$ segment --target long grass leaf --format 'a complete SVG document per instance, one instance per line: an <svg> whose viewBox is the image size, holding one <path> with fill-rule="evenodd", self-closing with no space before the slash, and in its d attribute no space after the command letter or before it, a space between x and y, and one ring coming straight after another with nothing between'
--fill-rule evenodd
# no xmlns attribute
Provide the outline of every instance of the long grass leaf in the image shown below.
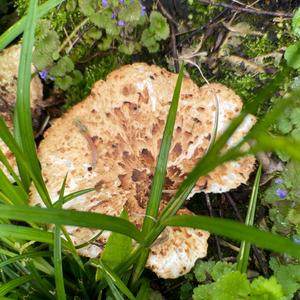
<svg viewBox="0 0 300 300"><path fill-rule="evenodd" d="M20 146L35 173L39 175L40 171L40 167L37 159L32 124L30 104L30 93L31 71L32 52L34 41L34 35L36 22L37 6L37 0L30 0L29 5L28 16L26 22L21 50L19 67L18 71L17 88L17 97L14 115L14 133L16 141ZM25 186L28 190L30 183L30 178L27 172L24 170L22 165L20 165L19 170L20 175Z"/></svg>
<svg viewBox="0 0 300 300"><path fill-rule="evenodd" d="M13 25L6 31L0 36L0 50L2 50L23 32L25 28L28 16L24 16L17 22ZM38 18L42 17L46 14L52 9L61 3L66 0L49 0L38 7L38 14L37 12Z"/></svg>
<svg viewBox="0 0 300 300"><path fill-rule="evenodd" d="M113 290L117 290L111 285L115 286L125 295L131 300L135 300L136 299L129 289L127 287L123 282L111 269L107 264L102 261L99 261L97 265L102 271L106 280L113 292ZM121 296L119 292L119 296Z"/></svg>
<svg viewBox="0 0 300 300"><path fill-rule="evenodd" d="M262 170L262 166L261 163L257 171L250 199L250 201L245 222L245 225L249 226L253 226L255 214L257 199L259 188L260 179ZM248 264L248 262L250 251L251 244L249 242L243 241L241 243L239 255L237 261L237 270L241 272L242 273L246 273Z"/></svg>
<svg viewBox="0 0 300 300"><path fill-rule="evenodd" d="M43 201L48 203L48 206L51 206L50 201L51 203L50 198L46 188L45 187L43 180L40 180L40 172L37 174L35 173L30 164L29 161L26 160L25 155L22 150L16 142L14 138L8 129L5 123L1 117L0 119L0 136L3 141L8 147L15 156L18 161L19 164L21 164L23 169L26 169L26 172L28 172L34 183Z"/></svg>
<svg viewBox="0 0 300 300"><path fill-rule="evenodd" d="M162 140L155 170L154 177L152 182L150 194L145 217L142 232L147 233L155 221L157 216L164 183L169 152L171 145L172 138L176 117L177 110L180 96L181 87L183 79L184 71L184 65L182 64L177 80L173 95L172 101L170 107L167 118Z"/></svg>
<svg viewBox="0 0 300 300"><path fill-rule="evenodd" d="M57 299L64 300L66 299L66 295L64 285L64 280L62 264L62 252L61 237L60 233L61 233L60 227L59 225L55 225L54 232L54 259L55 275L56 293Z"/></svg>
<svg viewBox="0 0 300 300"><path fill-rule="evenodd" d="M71 225L113 231L129 236L139 242L143 242L143 236L132 223L121 218L100 214L87 212L75 211L61 209L18 206L14 206L0 205L0 217L22 221L28 221L46 224Z"/></svg>
<svg viewBox="0 0 300 300"><path fill-rule="evenodd" d="M11 238L23 240L27 240L41 242L51 244L53 243L53 233L33 228L23 226L19 225L1 224L0 225L0 238ZM64 246L67 248L68 245L64 242Z"/></svg>
<svg viewBox="0 0 300 300"><path fill-rule="evenodd" d="M51 252L47 251L34 251L36 252L31 252L24 254L15 256L5 260L5 261L0 262L0 269L4 266L26 259L38 257L47 257L51 256Z"/></svg>
<svg viewBox="0 0 300 300"><path fill-rule="evenodd" d="M89 189L84 189L79 191L73 192L69 194L64 196L62 200L62 204L64 204L71 200L87 193L91 192L95 190L95 188L87 188ZM59 202L57 200L53 205L54 208L58 208L58 206Z"/></svg>
<svg viewBox="0 0 300 300"><path fill-rule="evenodd" d="M4 195L10 199L13 204L19 205L23 205L27 203L28 196L27 195L22 189L17 186L14 186L6 176L0 168L0 189Z"/></svg>
<svg viewBox="0 0 300 300"><path fill-rule="evenodd" d="M11 291L29 281L33 279L33 276L31 275L26 275L12 280L0 286L0 296L4 296Z"/></svg>
<svg viewBox="0 0 300 300"><path fill-rule="evenodd" d="M235 240L242 241L244 240L248 242L256 245L259 247L270 250L282 253L286 253L299 259L300 257L300 246L293 243L290 239L259 230L252 227L248 226L235 221L225 219L213 218L202 216L174 216L164 220L162 225L167 226L179 226L203 229L215 234L227 237Z"/></svg>

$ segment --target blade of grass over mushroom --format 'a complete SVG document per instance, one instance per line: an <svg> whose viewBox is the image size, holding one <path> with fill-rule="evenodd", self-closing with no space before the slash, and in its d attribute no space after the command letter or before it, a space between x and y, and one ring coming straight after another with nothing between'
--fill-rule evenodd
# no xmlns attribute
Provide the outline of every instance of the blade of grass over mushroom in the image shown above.
<svg viewBox="0 0 300 300"><path fill-rule="evenodd" d="M117 287L119 291L120 291L125 295L126 295L128 299L133 300L135 300L136 299L129 289L126 286L116 273L112 271L112 270L107 264L102 261L98 261L96 264L92 264L101 269L101 270L106 280L112 291L112 283L113 285L113 286ZM116 289L113 287L114 291ZM119 299L124 299L123 297Z"/></svg>
<svg viewBox="0 0 300 300"><path fill-rule="evenodd" d="M7 127L2 118L0 118L0 137L15 156L18 161L18 163L22 165L22 167L30 176L32 178L35 185L40 195L44 202L49 202L49 207L50 205L50 198L44 184L43 180L40 180L41 175L40 174L40 170L37 175L32 168L28 160L25 159L25 155L22 150L16 142L12 135L9 131Z"/></svg>
<svg viewBox="0 0 300 300"><path fill-rule="evenodd" d="M257 171L252 191L249 205L245 222L245 225L249 226L253 226L254 220L257 201L258 192L259 190L259 186L262 169L261 163ZM240 250L237 262L237 270L241 272L242 273L246 273L248 264L248 262L250 251L251 244L249 242L243 241L241 243Z"/></svg>
<svg viewBox="0 0 300 300"><path fill-rule="evenodd" d="M300 246L294 243L290 239L267 232L261 231L257 229L240 223L235 221L225 219L213 218L202 216L186 216L175 216L165 219L161 224L165 226L179 226L203 229L215 234L216 234L240 241L246 240L245 241L256 245L259 247L269 250L281 253L286 253L296 258L300 258Z"/></svg>
<svg viewBox="0 0 300 300"><path fill-rule="evenodd" d="M63 197L62 202L62 204L64 204L80 196L93 191L96 189L94 188L89 188L87 189L86 189L71 193ZM54 208L58 208L58 204L59 204L57 200L53 205Z"/></svg>
<svg viewBox="0 0 300 300"><path fill-rule="evenodd" d="M24 260L29 258L42 257L47 257L51 256L52 253L48 251L32 251L34 252L29 252L21 255L17 255L8 259L7 259L4 261L0 262L0 269L4 266L11 264L15 262Z"/></svg>
<svg viewBox="0 0 300 300"><path fill-rule="evenodd" d="M6 283L1 285L0 288L0 296L4 296L17 287L26 283L27 282L32 280L33 278L33 276L31 275L26 275L12 280Z"/></svg>
<svg viewBox="0 0 300 300"><path fill-rule="evenodd" d="M28 16L27 15L23 17L0 36L0 50L2 50L23 32L25 28ZM61 3L66 0L49 0L38 7L37 15L39 19L40 18L46 14L52 9Z"/></svg>
<svg viewBox="0 0 300 300"><path fill-rule="evenodd" d="M4 195L9 199L10 199L13 204L19 205L26 204L27 202L28 197L26 193L20 187L16 186L14 186L6 176L0 168L0 190L2 190Z"/></svg>
<svg viewBox="0 0 300 300"><path fill-rule="evenodd" d="M35 229L28 227L17 225L4 224L0 224L0 239L3 238L12 238L17 239L34 241L46 243L51 244L53 243L53 233L38 229ZM64 246L67 246L67 243L63 242Z"/></svg>
<svg viewBox="0 0 300 300"><path fill-rule="evenodd" d="M17 142L23 151L32 169L40 181L43 182L43 180L40 171L39 163L37 158L33 132L30 105L30 93L31 71L32 52L34 41L34 35L36 22L37 4L37 0L31 0L29 4L29 11L24 32L23 41L21 50L17 84L17 97L14 118L14 134ZM22 165L18 164L21 177L26 189L28 189L30 184L30 179L27 172L24 169Z"/></svg>
<svg viewBox="0 0 300 300"><path fill-rule="evenodd" d="M102 214L78 211L74 211L61 209L32 207L22 206L14 206L0 205L0 217L8 219L12 219L22 221L30 221L45 224L70 225L107 230L120 233L128 236L139 242L143 242L143 236L132 223L121 218Z"/></svg>
<svg viewBox="0 0 300 300"><path fill-rule="evenodd" d="M60 236L61 230L59 225L55 225L54 232L54 260L55 274L56 294L58 299L64 300L66 299L66 295L64 285L64 280L62 264L62 253L61 234Z"/></svg>
<svg viewBox="0 0 300 300"><path fill-rule="evenodd" d="M171 144L174 127L176 119L176 115L180 96L181 87L183 79L184 73L184 65L182 64L179 72L178 77L174 91L172 100L170 108L168 114L159 153L155 170L154 177L152 182L151 189L146 211L146 215L144 219L143 227L142 231L146 233L150 230L157 216L159 208L160 200L162 193L168 160L168 157Z"/></svg>
<svg viewBox="0 0 300 300"><path fill-rule="evenodd" d="M9 163L6 157L3 153L1 149L0 150L0 159L1 163L5 166L7 170L13 178L20 188L22 188L25 193L24 187L23 189L23 184L22 182L14 171L10 164Z"/></svg>

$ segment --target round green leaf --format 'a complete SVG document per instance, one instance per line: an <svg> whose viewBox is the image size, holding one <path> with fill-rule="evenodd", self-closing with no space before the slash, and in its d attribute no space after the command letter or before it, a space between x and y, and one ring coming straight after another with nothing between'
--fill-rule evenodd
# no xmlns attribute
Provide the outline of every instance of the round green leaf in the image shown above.
<svg viewBox="0 0 300 300"><path fill-rule="evenodd" d="M300 42L298 42L288 47L285 52L284 56L287 62L288 66L293 67L291 68L298 69L300 66Z"/></svg>

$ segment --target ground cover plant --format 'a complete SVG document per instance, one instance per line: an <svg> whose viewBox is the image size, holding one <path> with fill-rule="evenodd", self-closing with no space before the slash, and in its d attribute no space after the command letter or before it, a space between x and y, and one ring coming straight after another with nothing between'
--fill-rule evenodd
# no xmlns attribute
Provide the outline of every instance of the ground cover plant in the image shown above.
<svg viewBox="0 0 300 300"><path fill-rule="evenodd" d="M141 45L149 52L158 51L161 42L176 34L168 10L168 4L159 2L150 12L149 2L129 1L78 1L49 0L39 4L37 0L17 1L19 13L24 16L0 37L0 49L4 48L22 34L22 49L19 67L17 99L14 115L14 133L10 133L1 117L0 122L0 136L17 158L18 174L14 171L4 155L0 152L0 159L4 167L0 171L0 235L1 275L0 296L4 299L159 299L164 297L170 299L276 299L297 299L300 282L299 209L298 172L300 160L298 132L299 88L297 84L298 61L299 11L295 11L291 29L286 25L290 20L282 20L282 25L273 30L282 46L289 46L284 55L286 60L280 59L274 71L275 60L280 55L267 39L245 25L222 21L233 37L228 36L217 46L210 36L204 36L206 48L213 47L220 65L214 65L212 54L198 46L199 39L193 40L195 48L181 49L173 63L167 60L162 63L173 67L180 66L178 78L168 116L159 154L143 227L140 231L129 221L126 210L118 217L61 209L64 203L92 190L86 190L66 195L65 190L67 176L61 184L58 202L52 203L41 172L37 156L30 109L29 95L32 60L51 93L53 86L65 90L70 100L67 106L77 101L70 91L72 85L91 88L91 82L84 81L78 72L85 74L99 67L117 63L108 54L104 59L97 59L80 72L75 68L82 56L62 51L63 55L55 53L57 47L61 47L65 23L54 28L55 22L67 22L70 14L75 19L66 35L71 42L70 51L78 45L72 45L74 34L92 31L82 41L84 50L89 51L88 45L95 44L100 51L117 50L119 62L129 61L128 55L141 51ZM175 195L159 215L158 211L185 66L199 82L204 81L197 68L191 69L192 65L200 66L205 59L204 74L210 78L221 76L223 82L233 82L233 68L241 67L248 75L238 80L241 94L246 97L244 109L223 134L213 142L206 154L183 181ZM199 261L192 272L176 282L159 280L143 269L151 246L166 226L182 226L205 229L215 234L212 250L206 261ZM177 216L176 212L182 207L198 179L226 161L247 155L270 151L274 153L273 159L267 156L255 173L251 194L235 204L230 193L227 196L237 216L235 221L226 211L218 218L214 207L221 197L200 197L187 204L196 207L195 212L203 210L203 202L207 203L206 215ZM73 225L108 230L113 232L100 258L90 259L79 257L64 225ZM223 13L222 4L234 10L235 4L219 2L214 6L207 8L208 1L184 3L181 13L200 26L206 26L209 18ZM223 152L223 147L236 129L249 113L259 116L257 123L238 145ZM28 206L29 188L34 184L46 208ZM245 59L234 54L243 42L248 48ZM274 157L280 157L280 168L276 165L276 176L267 174L275 163ZM93 71L90 81L95 81L109 71ZM270 72L264 72L252 62L263 61L263 70L270 68ZM51 52L43 48L43 38L49 42ZM39 54L42 60L51 54L46 63L39 65ZM50 20L40 19L49 12L53 14ZM251 147L246 150L241 146L250 141ZM63 6L58 15L54 13L59 5ZM246 216L245 220L241 219L239 208ZM46 224L53 224L52 230L48 231ZM262 201L258 211L256 215L258 201ZM239 5L239 9L253 9ZM7 2L6 10L12 9ZM112 16L116 9L118 16ZM100 48L107 42L107 48ZM253 51L257 46L259 54ZM267 189L262 183L267 181ZM280 33L285 37L282 41Z"/></svg>

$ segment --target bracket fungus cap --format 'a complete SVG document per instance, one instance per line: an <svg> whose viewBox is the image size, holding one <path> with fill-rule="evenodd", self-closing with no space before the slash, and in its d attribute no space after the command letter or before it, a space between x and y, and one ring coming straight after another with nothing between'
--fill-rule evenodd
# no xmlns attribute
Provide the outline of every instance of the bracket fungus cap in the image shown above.
<svg viewBox="0 0 300 300"><path fill-rule="evenodd" d="M95 191L78 197L64 204L64 208L95 212L116 216L120 215L123 208L127 208L130 220L140 228L143 220L166 119L178 75L153 65L149 66L141 62L124 66L108 75L106 81L98 81L87 98L53 123L52 127L47 130L38 150L38 154L41 162L43 175L52 200L57 201L61 184L68 171L68 178L65 192L69 193L91 187L96 187ZM219 106L219 123L217 135L221 134L232 120L242 110L242 101L233 91L220 84L211 84L200 88L186 77L183 82L167 169L167 173L161 203L161 208L169 201L182 181L192 169L195 164L206 152L210 144L217 109L215 99L217 94ZM146 266L154 271L160 278L175 278L189 272L197 259L206 256L208 232L189 228L168 227L162 234L163 238L152 246ZM241 183L245 183L254 167L255 161L254 157L248 156L235 161L226 163L199 180L193 192L223 192L238 187ZM89 241L98 232L91 229L72 227L67 228L75 245ZM100 254L110 232L104 232L97 240L79 251L82 255L94 257ZM249 116L231 139L226 147L230 147L239 141L255 122L255 117ZM42 202L36 191L32 188L31 206ZM192 213L185 208L179 212L186 215Z"/></svg>

